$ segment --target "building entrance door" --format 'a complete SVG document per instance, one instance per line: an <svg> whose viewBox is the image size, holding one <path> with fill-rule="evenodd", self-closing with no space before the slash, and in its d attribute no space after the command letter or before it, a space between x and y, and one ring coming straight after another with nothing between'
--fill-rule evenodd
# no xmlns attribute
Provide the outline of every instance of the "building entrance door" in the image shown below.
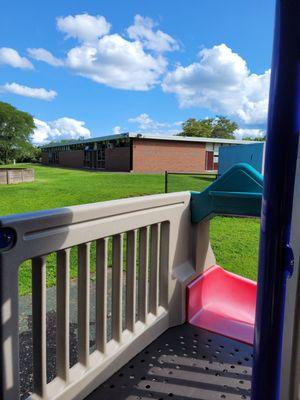
<svg viewBox="0 0 300 400"><path fill-rule="evenodd" d="M206 151L205 162L205 169L208 170L214 170L214 152L212 151Z"/></svg>

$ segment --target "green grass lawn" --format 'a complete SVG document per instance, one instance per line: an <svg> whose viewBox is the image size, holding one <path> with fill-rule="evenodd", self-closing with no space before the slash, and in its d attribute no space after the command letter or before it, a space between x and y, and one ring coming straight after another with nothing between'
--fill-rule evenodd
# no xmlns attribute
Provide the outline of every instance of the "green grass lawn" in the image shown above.
<svg viewBox="0 0 300 400"><path fill-rule="evenodd" d="M143 174L105 173L80 170L76 170L38 166L29 166L35 169L36 177L35 182L15 185L0 186L0 215L6 215L53 208L135 196L159 193L164 193L164 174ZM219 264L229 270L255 280L257 269L257 256L259 229L259 221L255 219L216 217L211 224L211 238L212 246ZM202 190L212 182L213 178L202 176L177 176L169 176L169 191L194 190ZM20 295L31 292L31 265L27 262L20 267ZM55 254L48 256L47 265L47 286L55 285ZM74 248L71 255L71 277L76 277L77 271L76 252ZM94 246L92 246L92 272L94 268ZM25 165L17 165L21 167Z"/></svg>
<svg viewBox="0 0 300 400"><path fill-rule="evenodd" d="M164 174L140 174L97 172L82 170L26 165L19 164L18 167L33 167L35 170L36 177L34 182L14 185L4 185L0 186L0 215L6 215L14 213L19 213L89 203L135 196L160 193L164 192ZM170 179L169 191L196 190L203 190L213 179L206 176L176 176L175 180L173 175Z"/></svg>
<svg viewBox="0 0 300 400"><path fill-rule="evenodd" d="M259 219L255 218L241 218L215 217L211 223L211 242L216 258L218 264L228 270L253 280L257 279L258 248L259 242Z"/></svg>

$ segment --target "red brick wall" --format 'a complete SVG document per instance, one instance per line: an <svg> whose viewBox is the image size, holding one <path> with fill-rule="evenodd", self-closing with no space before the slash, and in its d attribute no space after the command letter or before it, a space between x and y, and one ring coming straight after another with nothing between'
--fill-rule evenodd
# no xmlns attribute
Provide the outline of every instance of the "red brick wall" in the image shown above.
<svg viewBox="0 0 300 400"><path fill-rule="evenodd" d="M66 166L76 168L81 168L84 166L83 161L84 157L84 153L83 150L71 150L67 151L60 151L59 154L59 164L56 165L62 166Z"/></svg>
<svg viewBox="0 0 300 400"><path fill-rule="evenodd" d="M106 160L105 169L109 171L121 171L130 172L130 147L117 147L112 149L106 149L105 154ZM54 164L57 166L64 166L76 168L84 168L84 150L69 150L67 151L59 151L59 164ZM42 164L48 165L48 153L44 152L46 153L42 153Z"/></svg>
<svg viewBox="0 0 300 400"><path fill-rule="evenodd" d="M133 139L133 172L162 172L166 170L174 172L205 172L205 144L201 143L181 142L154 140L150 139Z"/></svg>
<svg viewBox="0 0 300 400"><path fill-rule="evenodd" d="M130 147L114 147L116 148L109 149L105 149L105 169L109 171L120 171L129 172L130 170Z"/></svg>

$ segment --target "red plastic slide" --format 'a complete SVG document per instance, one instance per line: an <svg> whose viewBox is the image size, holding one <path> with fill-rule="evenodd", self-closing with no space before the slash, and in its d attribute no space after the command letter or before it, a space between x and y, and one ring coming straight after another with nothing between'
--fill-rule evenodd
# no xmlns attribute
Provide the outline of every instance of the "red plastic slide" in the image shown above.
<svg viewBox="0 0 300 400"><path fill-rule="evenodd" d="M240 341L252 345L254 337L255 308L256 302L256 282L250 280L226 271L215 264L189 284L187 288L187 318L189 323L196 326Z"/></svg>

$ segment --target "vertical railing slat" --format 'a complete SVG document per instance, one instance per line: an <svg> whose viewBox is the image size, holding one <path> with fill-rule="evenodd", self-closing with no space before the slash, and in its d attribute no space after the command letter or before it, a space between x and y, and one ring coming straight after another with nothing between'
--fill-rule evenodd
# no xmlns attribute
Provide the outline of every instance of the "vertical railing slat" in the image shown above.
<svg viewBox="0 0 300 400"><path fill-rule="evenodd" d="M126 328L132 332L134 332L135 324L136 302L136 246L137 232L138 231L135 230L127 232L126 259Z"/></svg>
<svg viewBox="0 0 300 400"><path fill-rule="evenodd" d="M145 323L147 315L148 283L148 234L149 230L148 227L142 227L140 230L139 256L139 267L138 290L138 319Z"/></svg>
<svg viewBox="0 0 300 400"><path fill-rule="evenodd" d="M169 250L170 242L169 244L170 227L169 222L161 222L160 243L160 260L159 265L160 263L159 270L159 304L166 309L168 308L169 296Z"/></svg>
<svg viewBox="0 0 300 400"><path fill-rule="evenodd" d="M158 309L158 293L159 293L158 289L159 265L159 235L160 233L159 228L159 224L151 225L151 234L150 255L151 253L150 259L151 263L150 270L150 300L149 311L155 315L157 315Z"/></svg>
<svg viewBox="0 0 300 400"><path fill-rule="evenodd" d="M90 282L90 243L86 243L78 245L78 360L82 365L88 366L89 350L89 314L90 298L89 294Z"/></svg>
<svg viewBox="0 0 300 400"><path fill-rule="evenodd" d="M1 254L0 283L0 370L0 399L7 400L12 400L19 399L20 395L19 342L19 318L18 309L19 291L18 282L19 262L15 260L11 257L9 252L5 252Z"/></svg>
<svg viewBox="0 0 300 400"><path fill-rule="evenodd" d="M32 324L33 346L33 381L34 393L41 397L46 396L47 372L46 347L46 257L45 256L32 259Z"/></svg>
<svg viewBox="0 0 300 400"><path fill-rule="evenodd" d="M123 235L121 234L113 235L112 267L112 336L115 341L120 342L121 338L122 330L122 275L123 253Z"/></svg>
<svg viewBox="0 0 300 400"><path fill-rule="evenodd" d="M104 353L105 353L106 349L107 335L107 269L108 247L108 238L104 238L97 240L96 245L96 349Z"/></svg>
<svg viewBox="0 0 300 400"><path fill-rule="evenodd" d="M69 378L69 276L70 254L70 249L57 251L57 269L56 288L57 310L57 321L56 344L56 358L57 376L68 382Z"/></svg>

